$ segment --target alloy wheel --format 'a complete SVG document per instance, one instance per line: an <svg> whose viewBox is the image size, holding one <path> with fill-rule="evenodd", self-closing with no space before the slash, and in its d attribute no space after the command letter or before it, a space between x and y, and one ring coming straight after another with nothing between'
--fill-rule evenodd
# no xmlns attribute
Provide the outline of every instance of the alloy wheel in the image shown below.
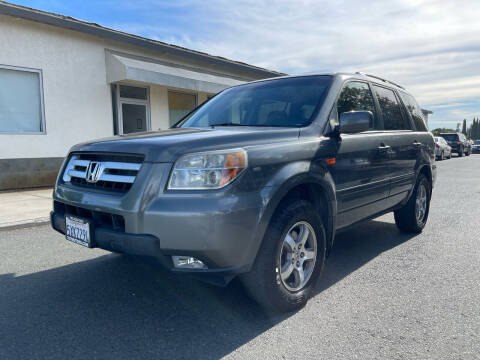
<svg viewBox="0 0 480 360"><path fill-rule="evenodd" d="M303 289L310 279L312 275L316 262L317 248L317 241L315 233L312 227L308 222L300 221L293 225L287 232L283 240L278 262L279 276L281 282L288 291L295 292Z"/></svg>
<svg viewBox="0 0 480 360"><path fill-rule="evenodd" d="M415 203L415 211L417 223L420 224L424 221L425 216L427 207L427 192L426 188L424 184L420 183L417 191L417 195Z"/></svg>

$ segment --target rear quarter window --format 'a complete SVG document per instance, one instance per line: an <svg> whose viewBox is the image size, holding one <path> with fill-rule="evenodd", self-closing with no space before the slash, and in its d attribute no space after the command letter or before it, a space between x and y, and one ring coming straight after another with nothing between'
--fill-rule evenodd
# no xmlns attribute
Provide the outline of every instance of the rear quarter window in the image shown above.
<svg viewBox="0 0 480 360"><path fill-rule="evenodd" d="M427 129L424 118L423 114L420 107L416 101L411 95L401 92L399 92L401 98L407 110L407 111L414 123L417 131L427 131Z"/></svg>

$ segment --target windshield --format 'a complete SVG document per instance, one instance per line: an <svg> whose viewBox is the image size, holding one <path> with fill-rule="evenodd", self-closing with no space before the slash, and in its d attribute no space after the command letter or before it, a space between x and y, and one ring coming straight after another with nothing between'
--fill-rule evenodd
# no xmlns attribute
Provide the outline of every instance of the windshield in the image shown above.
<svg viewBox="0 0 480 360"><path fill-rule="evenodd" d="M476 145L480 145L480 140L475 140L474 143Z"/></svg>
<svg viewBox="0 0 480 360"><path fill-rule="evenodd" d="M262 126L285 127L299 127L307 125L312 121L322 103L331 82L331 76L309 76L291 78L277 79L247 84L227 89L216 96L180 121L175 127L199 127L222 126Z"/></svg>
<svg viewBox="0 0 480 360"><path fill-rule="evenodd" d="M458 137L457 134L443 134L442 137L448 141L453 141L457 140Z"/></svg>

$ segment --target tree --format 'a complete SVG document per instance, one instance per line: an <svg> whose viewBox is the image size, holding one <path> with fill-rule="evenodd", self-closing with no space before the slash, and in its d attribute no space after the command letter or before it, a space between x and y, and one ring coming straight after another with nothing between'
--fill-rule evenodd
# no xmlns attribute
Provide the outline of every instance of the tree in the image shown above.
<svg viewBox="0 0 480 360"><path fill-rule="evenodd" d="M466 119L464 119L463 122L462 129L462 133L465 135L467 135L467 130Z"/></svg>

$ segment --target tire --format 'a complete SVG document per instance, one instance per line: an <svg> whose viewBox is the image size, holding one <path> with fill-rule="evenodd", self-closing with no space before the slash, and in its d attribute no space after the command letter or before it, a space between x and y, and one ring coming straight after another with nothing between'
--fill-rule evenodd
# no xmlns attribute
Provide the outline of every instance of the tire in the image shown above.
<svg viewBox="0 0 480 360"><path fill-rule="evenodd" d="M326 250L326 239L324 226L318 213L310 202L303 200L293 200L280 206L272 217L254 264L250 272L240 277L246 289L253 299L268 311L279 312L288 312L293 311L305 305L311 295L324 267ZM294 241L295 230L300 238L303 230L299 227L294 228L298 225L310 229L306 246L295 252L291 252L291 257L287 258L293 246L287 246L287 234L292 234L289 239L294 240L293 245L298 243L298 238ZM300 268L304 274L304 285L297 289L293 287L299 278ZM282 264L285 264L283 268L288 269L294 269L287 278L282 279L281 274ZM315 254L315 260L305 260L307 256ZM312 250L314 241L316 245L316 251ZM302 261L300 267L298 260ZM306 270L308 266L308 279ZM304 258L303 262L300 258Z"/></svg>
<svg viewBox="0 0 480 360"><path fill-rule="evenodd" d="M471 152L469 150L466 154L466 156L470 156Z"/></svg>
<svg viewBox="0 0 480 360"><path fill-rule="evenodd" d="M421 233L428 219L431 195L431 185L427 178L423 174L419 174L415 188L407 204L401 209L394 211L394 216L397 227L403 232L412 233ZM423 193L424 195L423 214L420 219L417 216L417 211L416 202L419 197L423 198Z"/></svg>

